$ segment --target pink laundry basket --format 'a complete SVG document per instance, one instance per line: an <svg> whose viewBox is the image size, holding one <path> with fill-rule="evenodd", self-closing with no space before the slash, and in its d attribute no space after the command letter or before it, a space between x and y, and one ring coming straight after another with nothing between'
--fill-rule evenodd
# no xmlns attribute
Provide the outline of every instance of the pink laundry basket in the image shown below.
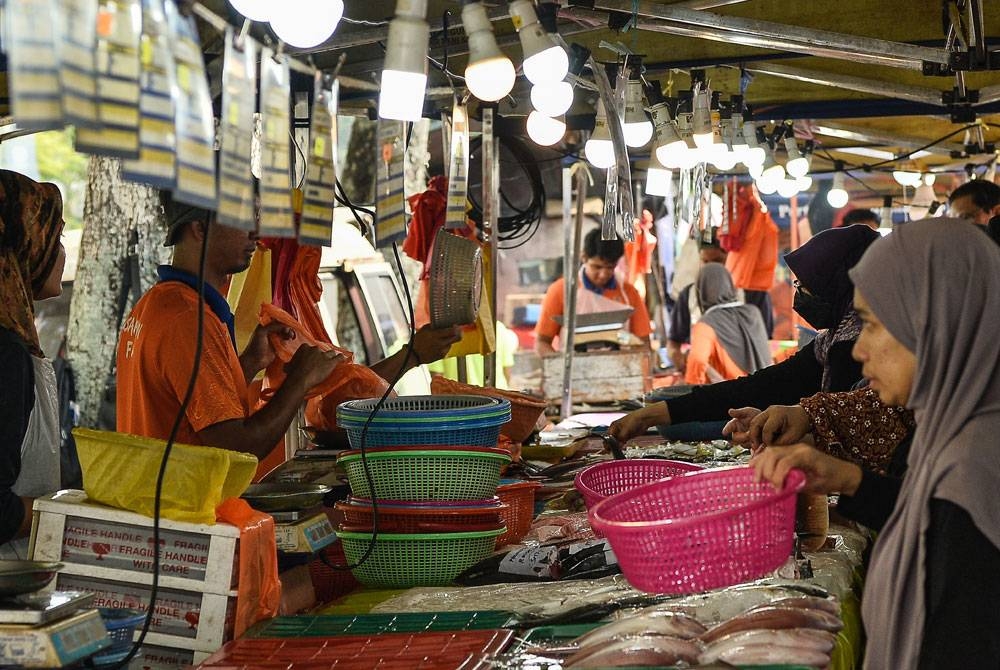
<svg viewBox="0 0 1000 670"><path fill-rule="evenodd" d="M683 594L724 587L758 578L780 566L789 556L792 548L795 518L796 493L805 485L805 475L796 469L790 472L781 491L776 491L768 482L756 482L753 468L741 466L692 473L653 483L609 497L589 510L589 517L593 528L607 537L627 580L636 588L650 593Z"/></svg>
<svg viewBox="0 0 1000 670"><path fill-rule="evenodd" d="M607 461L590 466L579 472L574 480L575 488L582 494L588 510L609 496L630 490L640 486L667 478L704 469L703 466L679 461L659 459L627 459Z"/></svg>

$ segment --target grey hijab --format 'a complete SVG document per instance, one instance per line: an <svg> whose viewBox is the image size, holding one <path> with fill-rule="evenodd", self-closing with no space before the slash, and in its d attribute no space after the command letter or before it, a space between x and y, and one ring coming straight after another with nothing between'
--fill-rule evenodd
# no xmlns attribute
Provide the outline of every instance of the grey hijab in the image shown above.
<svg viewBox="0 0 1000 670"><path fill-rule="evenodd" d="M740 368L749 374L772 363L769 342L759 308L739 302L731 276L724 266L718 263L708 263L701 268L697 282L698 299L702 314L700 321L712 327L721 345Z"/></svg>
<svg viewBox="0 0 1000 670"><path fill-rule="evenodd" d="M929 219L909 223L873 245L850 274L856 287L891 334L916 356L917 366L907 407L914 410L917 426L908 460L908 468L897 503L875 546L866 581L862 609L868 642L864 668L883 670L917 667L925 619L926 549L925 533L930 522L929 503L932 498L950 501L967 511L978 529L994 545L1000 547L1000 509L995 498L1000 475L1000 448L995 440L1000 431L1000 356L994 334L1000 330L1000 251L974 226L956 219ZM955 622L956 626L976 625L973 621Z"/></svg>

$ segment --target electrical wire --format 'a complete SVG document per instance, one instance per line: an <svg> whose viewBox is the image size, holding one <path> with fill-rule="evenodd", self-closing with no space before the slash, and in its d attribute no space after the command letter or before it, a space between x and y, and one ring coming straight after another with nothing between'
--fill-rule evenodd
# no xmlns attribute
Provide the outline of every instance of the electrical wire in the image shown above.
<svg viewBox="0 0 1000 670"><path fill-rule="evenodd" d="M909 159L915 154L928 149L958 134L973 128L981 127L980 123L974 123L962 127L936 139L920 147L913 149L906 153L893 158L869 164L867 163L858 164L845 161L838 161L832 158L825 147L822 151L826 158L833 162L839 162L849 166L854 169L859 169L867 171L871 171L881 167ZM810 171L817 174L837 172L836 168L829 170L817 171ZM836 150L835 146L829 150Z"/></svg>
<svg viewBox="0 0 1000 670"><path fill-rule="evenodd" d="M341 21L353 25L359 25L371 27L384 27L389 25L390 21L375 21L360 19L356 19L342 15Z"/></svg>
<svg viewBox="0 0 1000 670"><path fill-rule="evenodd" d="M125 669L141 648L151 626L158 594L160 571L160 530L162 494L168 460L183 418L191 400L200 369L203 347L204 321L204 280L209 232L214 216L210 215L205 222L206 228L200 251L197 283L198 303L197 312L196 343L192 371L184 397L173 424L165 446L156 482L154 498L152 577L149 606L138 639L134 641L130 650L125 658L113 666L113 670Z"/></svg>
<svg viewBox="0 0 1000 670"><path fill-rule="evenodd" d="M539 228L544 212L546 198L544 186L538 164L523 140L513 137L500 137L501 151L497 157L502 164L517 164L525 173L531 187L531 201L523 208L515 205L501 187L499 193L504 204L515 213L506 216L498 216L496 223L497 248L507 250L518 248L531 240ZM477 202L470 190L468 199L471 204L469 216L480 229L483 224L482 205ZM483 142L481 136L470 139L470 156L474 155ZM502 157L503 147L513 156L515 161L505 161Z"/></svg>

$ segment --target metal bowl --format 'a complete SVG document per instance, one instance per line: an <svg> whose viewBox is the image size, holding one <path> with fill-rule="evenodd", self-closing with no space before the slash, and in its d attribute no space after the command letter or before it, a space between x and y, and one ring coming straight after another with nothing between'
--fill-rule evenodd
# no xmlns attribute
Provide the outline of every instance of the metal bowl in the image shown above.
<svg viewBox="0 0 1000 670"><path fill-rule="evenodd" d="M34 592L46 586L63 566L60 562L43 562L23 560L0 560L0 597L5 597Z"/></svg>
<svg viewBox="0 0 1000 670"><path fill-rule="evenodd" d="M265 512L282 512L303 510L319 505L323 500L325 495L331 490L330 486L322 484L309 484L289 482L275 482L250 485L241 496L246 501L255 509Z"/></svg>

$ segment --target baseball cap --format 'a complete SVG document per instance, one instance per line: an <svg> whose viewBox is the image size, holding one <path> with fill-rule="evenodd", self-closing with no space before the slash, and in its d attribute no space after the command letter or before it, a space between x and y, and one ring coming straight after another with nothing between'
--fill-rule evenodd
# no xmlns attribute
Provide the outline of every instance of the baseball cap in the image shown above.
<svg viewBox="0 0 1000 670"><path fill-rule="evenodd" d="M160 191L160 199L167 222L167 231L163 246L172 246L176 244L185 225L193 221L208 221L211 216L210 210L180 202L173 199L171 191Z"/></svg>

